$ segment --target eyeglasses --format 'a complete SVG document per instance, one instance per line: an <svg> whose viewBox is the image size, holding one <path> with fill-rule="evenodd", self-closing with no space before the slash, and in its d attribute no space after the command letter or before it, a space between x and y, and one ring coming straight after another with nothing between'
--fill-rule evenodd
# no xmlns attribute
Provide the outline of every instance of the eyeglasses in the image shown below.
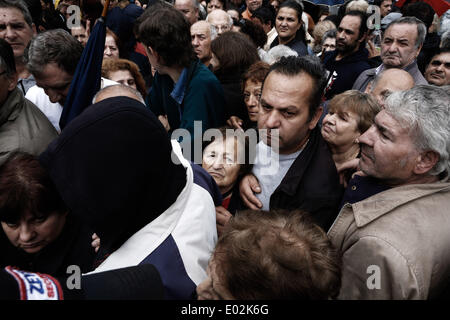
<svg viewBox="0 0 450 320"><path fill-rule="evenodd" d="M450 69L450 62L443 62L439 60L433 60L431 63L432 66L437 67L443 64L445 68Z"/></svg>

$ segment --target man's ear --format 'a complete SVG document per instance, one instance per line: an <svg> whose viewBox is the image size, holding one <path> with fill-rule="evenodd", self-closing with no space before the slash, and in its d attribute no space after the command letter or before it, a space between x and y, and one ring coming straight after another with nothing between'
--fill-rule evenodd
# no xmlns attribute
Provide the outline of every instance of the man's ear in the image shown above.
<svg viewBox="0 0 450 320"><path fill-rule="evenodd" d="M310 130L314 129L316 126L323 112L323 108L324 107L320 106L316 109L316 111L310 122L308 126Z"/></svg>
<svg viewBox="0 0 450 320"><path fill-rule="evenodd" d="M13 75L9 76L8 77L8 90L9 92L12 91L16 88L18 81L18 75L16 71Z"/></svg>
<svg viewBox="0 0 450 320"><path fill-rule="evenodd" d="M31 25L33 36L35 36L37 34L36 25L33 23L32 22L32 27Z"/></svg>
<svg viewBox="0 0 450 320"><path fill-rule="evenodd" d="M159 56L157 52L150 46L146 46L147 52L148 54L154 56L158 62L159 59Z"/></svg>
<svg viewBox="0 0 450 320"><path fill-rule="evenodd" d="M439 161L440 157L438 153L434 151L426 151L421 153L420 153L416 161L416 164L413 170L415 174L420 175L425 174L431 170L432 170L435 165Z"/></svg>
<svg viewBox="0 0 450 320"><path fill-rule="evenodd" d="M372 90L373 80L371 80L367 85L365 91L364 89L364 93L369 94L370 94L370 93Z"/></svg>
<svg viewBox="0 0 450 320"><path fill-rule="evenodd" d="M416 54L416 58L415 56L416 60L421 51L423 44L421 45L420 46L417 51Z"/></svg>
<svg viewBox="0 0 450 320"><path fill-rule="evenodd" d="M368 35L367 31L366 34L365 32L359 40L358 38L358 41L360 44L367 39Z"/></svg>

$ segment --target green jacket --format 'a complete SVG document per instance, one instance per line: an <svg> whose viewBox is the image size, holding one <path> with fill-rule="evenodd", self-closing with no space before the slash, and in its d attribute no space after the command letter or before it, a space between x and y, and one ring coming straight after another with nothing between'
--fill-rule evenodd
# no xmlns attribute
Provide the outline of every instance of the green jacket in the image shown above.
<svg viewBox="0 0 450 320"><path fill-rule="evenodd" d="M48 145L53 139L57 137L57 132L45 115L31 101L25 99L20 89L16 88L10 92L6 101L0 107L0 165L4 162L10 153L14 151L20 151L29 153L34 155L38 155L45 150Z"/></svg>
<svg viewBox="0 0 450 320"><path fill-rule="evenodd" d="M156 72L152 85L147 102L151 110L156 116L163 115L167 115L171 130L169 133L176 129L181 128L186 129L191 135L192 140L194 137L194 121L202 121L202 133L207 129L212 128L216 128L224 125L226 120L224 111L225 105L224 91L220 83L212 72L198 60L194 60L186 71L185 78L180 77L179 81L185 81L184 90L176 96L181 103L180 105L171 95L175 85L171 78L167 75L162 75Z"/></svg>

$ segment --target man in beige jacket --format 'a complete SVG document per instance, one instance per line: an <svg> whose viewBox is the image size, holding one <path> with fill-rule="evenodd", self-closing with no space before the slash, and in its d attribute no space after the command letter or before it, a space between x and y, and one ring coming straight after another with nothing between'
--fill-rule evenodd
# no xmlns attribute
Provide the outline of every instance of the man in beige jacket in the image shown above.
<svg viewBox="0 0 450 320"><path fill-rule="evenodd" d="M341 299L427 299L440 297L443 291L450 283L450 196L449 163L450 143L450 96L438 87L423 85L405 91L393 93L385 102L385 108L376 116L374 125L359 138L361 153L359 165L363 175L356 175L350 181L342 202L343 206L328 234L333 244L343 255Z"/></svg>
<svg viewBox="0 0 450 320"><path fill-rule="evenodd" d="M17 82L18 76L15 68L13 51L10 45L4 40L0 38L0 164L2 164L10 154L15 151L20 151L29 153L34 155L38 155L45 150L48 145L53 139L57 137L57 132L44 114L31 102L24 98L22 91L17 86Z"/></svg>

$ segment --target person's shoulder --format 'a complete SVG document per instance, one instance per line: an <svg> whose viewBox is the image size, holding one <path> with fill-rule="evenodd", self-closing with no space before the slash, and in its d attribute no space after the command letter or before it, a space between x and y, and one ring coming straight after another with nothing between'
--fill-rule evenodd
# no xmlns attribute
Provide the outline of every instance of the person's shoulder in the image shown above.
<svg viewBox="0 0 450 320"><path fill-rule="evenodd" d="M337 54L337 51L335 50L333 51L328 51L323 53L323 63L325 66L330 63L334 61Z"/></svg>
<svg viewBox="0 0 450 320"><path fill-rule="evenodd" d="M138 18L144 11L142 8L133 3L131 3L124 8L124 13L133 18Z"/></svg>
<svg viewBox="0 0 450 320"><path fill-rule="evenodd" d="M193 71L189 84L189 87L197 92L211 92L212 90L217 91L223 91L222 87L220 82L214 73L210 70L202 63L198 63L198 64Z"/></svg>
<svg viewBox="0 0 450 320"><path fill-rule="evenodd" d="M199 165L191 162L191 166L193 171L194 180L194 184L198 185L204 189L209 193L215 204L215 206L219 206L222 202L221 194L217 185L213 178Z"/></svg>

